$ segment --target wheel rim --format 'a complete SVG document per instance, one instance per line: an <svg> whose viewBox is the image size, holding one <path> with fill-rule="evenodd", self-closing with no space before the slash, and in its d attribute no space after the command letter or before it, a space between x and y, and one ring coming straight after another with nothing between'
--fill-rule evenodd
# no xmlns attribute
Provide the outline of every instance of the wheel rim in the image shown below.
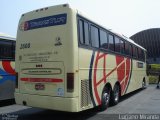
<svg viewBox="0 0 160 120"><path fill-rule="evenodd" d="M103 100L104 98L105 105L108 105L110 97L109 93L105 92L103 95Z"/></svg>
<svg viewBox="0 0 160 120"><path fill-rule="evenodd" d="M114 92L114 97L115 101L118 101L119 99L119 87L116 85Z"/></svg>
<svg viewBox="0 0 160 120"><path fill-rule="evenodd" d="M143 80L142 85L143 89L145 86L145 82Z"/></svg>

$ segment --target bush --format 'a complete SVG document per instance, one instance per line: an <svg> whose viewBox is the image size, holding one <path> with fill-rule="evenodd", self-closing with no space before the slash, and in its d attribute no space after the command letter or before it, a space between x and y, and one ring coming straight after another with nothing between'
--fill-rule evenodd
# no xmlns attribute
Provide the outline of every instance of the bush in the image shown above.
<svg viewBox="0 0 160 120"><path fill-rule="evenodd" d="M158 81L158 76L149 76L149 84L156 84Z"/></svg>

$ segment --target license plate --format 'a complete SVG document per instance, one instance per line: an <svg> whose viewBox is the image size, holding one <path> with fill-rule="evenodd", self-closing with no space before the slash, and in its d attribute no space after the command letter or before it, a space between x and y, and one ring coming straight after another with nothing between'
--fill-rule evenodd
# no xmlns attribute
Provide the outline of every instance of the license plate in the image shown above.
<svg viewBox="0 0 160 120"><path fill-rule="evenodd" d="M37 83L36 85L35 83L35 90L44 90L45 89L45 85L41 83Z"/></svg>

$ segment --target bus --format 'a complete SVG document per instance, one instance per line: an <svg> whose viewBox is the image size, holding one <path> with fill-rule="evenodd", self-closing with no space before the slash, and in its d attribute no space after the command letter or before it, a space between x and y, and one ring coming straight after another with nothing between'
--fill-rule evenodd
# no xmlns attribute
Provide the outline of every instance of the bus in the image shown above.
<svg viewBox="0 0 160 120"><path fill-rule="evenodd" d="M17 104L25 105L33 107L56 110L60 111L77 112L85 110L98 106L104 111L110 104L114 105L118 103L120 97L135 90L146 86L147 81L146 68L146 50L142 47L123 35L120 35L98 24L85 16L77 10L73 9L67 4L53 6L39 9L23 14L20 19L17 33L16 50L16 65L15 67L17 75L16 83L15 98Z"/></svg>
<svg viewBox="0 0 160 120"><path fill-rule="evenodd" d="M15 77L16 79L15 74L15 38L3 33L0 33L0 101L4 100L13 99L14 99L15 82Z"/></svg>

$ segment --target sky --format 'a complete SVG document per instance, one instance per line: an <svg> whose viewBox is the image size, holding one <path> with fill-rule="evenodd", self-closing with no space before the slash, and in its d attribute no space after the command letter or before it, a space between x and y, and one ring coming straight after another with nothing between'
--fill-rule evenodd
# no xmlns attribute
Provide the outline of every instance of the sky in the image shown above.
<svg viewBox="0 0 160 120"><path fill-rule="evenodd" d="M80 11L88 17L97 23L115 31L128 37L132 36L136 33L146 29L155 28L159 28L160 26L160 0L1 0L0 9L1 13L0 20L0 32L8 34L14 37L16 37L18 24L20 18L22 14L30 11L49 6L53 6L55 5L68 3L69 4L74 8L78 9Z"/></svg>

